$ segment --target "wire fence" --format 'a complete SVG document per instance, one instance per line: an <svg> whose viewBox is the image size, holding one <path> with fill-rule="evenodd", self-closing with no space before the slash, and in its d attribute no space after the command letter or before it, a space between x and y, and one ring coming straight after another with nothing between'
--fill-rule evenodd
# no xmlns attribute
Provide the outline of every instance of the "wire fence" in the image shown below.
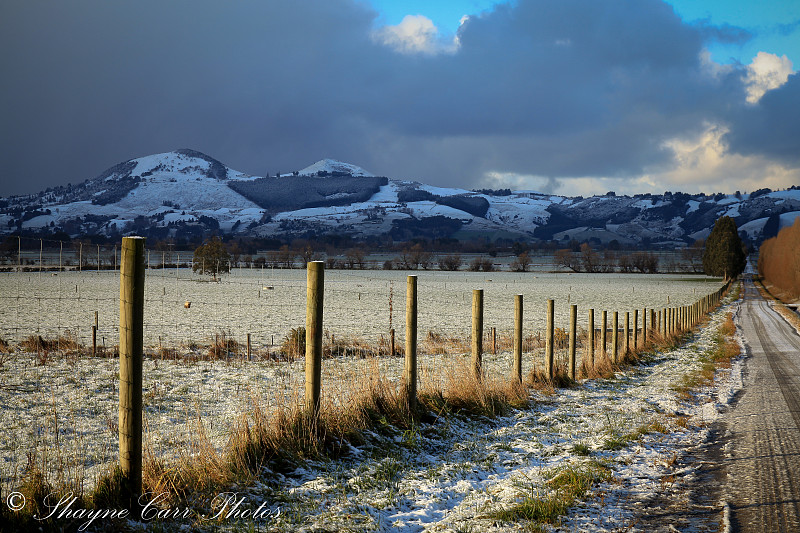
<svg viewBox="0 0 800 533"><path fill-rule="evenodd" d="M155 457L174 457L190 453L205 443L222 450L239 418L257 407L266 411L285 409L301 404L304 387L303 354L307 273L302 269L238 268L215 283L182 266L146 270L144 335L145 353L143 393L146 448ZM49 272L43 268L0 273L0 401L4 431L0 441L0 485L17 486L34 467L49 473L55 484L89 486L117 460L119 382L119 275L109 253L106 271L101 255L100 268ZM597 275L496 272L418 272L419 383L437 387L453 377L454 368L469 363L472 289L484 288L484 368L487 376L507 376L511 373L515 294L525 295L523 373L527 374L543 362L546 299L555 299L556 361L566 363L570 304L578 305L577 338L585 338L589 308L595 309L595 326L599 328L601 310L627 311L690 304L721 287L720 281L702 277L646 275ZM380 379L399 383L403 370L406 272L330 270L325 273L323 397L332 404L346 404L360 390Z"/></svg>

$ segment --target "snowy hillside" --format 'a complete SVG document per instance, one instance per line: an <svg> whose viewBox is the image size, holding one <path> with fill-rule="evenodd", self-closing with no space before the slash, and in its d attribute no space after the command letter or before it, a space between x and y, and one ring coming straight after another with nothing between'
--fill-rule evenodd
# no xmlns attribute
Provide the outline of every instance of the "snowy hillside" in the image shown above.
<svg viewBox="0 0 800 533"><path fill-rule="evenodd" d="M319 173L338 174L342 174L356 176L373 177L374 175L355 165L350 164L331 159L323 159L297 172L301 175L313 176Z"/></svg>
<svg viewBox="0 0 800 533"><path fill-rule="evenodd" d="M72 236L98 234L108 236L135 233L156 237L193 238L216 232L286 240L344 234L358 239L387 236L396 241L439 238L540 241L608 243L662 247L682 246L707 236L716 220L723 215L734 217L744 239L754 245L792 223L800 213L800 187L782 191L759 190L748 194L712 195L673 193L618 196L613 193L585 198L553 196L532 191L488 190L475 191L431 186L419 182L377 177L358 166L326 158L298 171L269 177L248 176L194 150L180 150L125 161L78 185L49 189L39 194L0 199L0 233L46 234L62 231Z"/></svg>

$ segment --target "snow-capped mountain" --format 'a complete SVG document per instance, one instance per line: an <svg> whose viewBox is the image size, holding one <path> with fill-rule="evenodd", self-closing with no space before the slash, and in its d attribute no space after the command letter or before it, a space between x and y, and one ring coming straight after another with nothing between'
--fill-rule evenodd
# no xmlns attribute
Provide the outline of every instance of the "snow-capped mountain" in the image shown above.
<svg viewBox="0 0 800 533"><path fill-rule="evenodd" d="M374 177L374 175L355 165L341 162L331 159L323 159L299 171L298 174L302 175L315 176L321 174L336 174L367 177Z"/></svg>
<svg viewBox="0 0 800 533"><path fill-rule="evenodd" d="M399 241L415 238L473 238L591 242L654 246L680 246L707 236L718 216L733 216L744 238L756 244L800 216L800 188L783 191L758 190L747 194L690 195L682 193L646 194L627 196L562 197L530 191L492 190L475 191L430 186L417 182L376 176L357 166L325 158L301 170L272 177L251 176L231 169L217 160L194 150L180 150L126 161L81 184L50 189L38 194L0 199L0 233L36 234L65 232L71 236L94 234L113 236L134 233L158 237L188 238L214 232L284 239L346 234L356 238L387 235Z"/></svg>

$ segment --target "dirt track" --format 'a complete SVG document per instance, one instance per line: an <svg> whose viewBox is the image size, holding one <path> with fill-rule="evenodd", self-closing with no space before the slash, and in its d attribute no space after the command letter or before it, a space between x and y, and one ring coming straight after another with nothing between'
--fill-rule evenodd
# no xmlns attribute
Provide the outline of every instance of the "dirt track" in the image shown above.
<svg viewBox="0 0 800 533"><path fill-rule="evenodd" d="M755 532L800 531L800 336L760 296L751 283L747 281L745 295L739 319L749 355L744 392L734 408L725 416L726 452L722 465L726 474L722 491L723 497L730 505L730 521L732 531Z"/></svg>
<svg viewBox="0 0 800 533"><path fill-rule="evenodd" d="M744 367L744 387L722 418L711 426L705 443L684 449L673 469L678 481L645 505L646 510L632 527L634 531L663 532L686 531L780 532L800 532L800 336L759 294L749 279L745 284L744 298L736 321L742 332L748 356Z"/></svg>

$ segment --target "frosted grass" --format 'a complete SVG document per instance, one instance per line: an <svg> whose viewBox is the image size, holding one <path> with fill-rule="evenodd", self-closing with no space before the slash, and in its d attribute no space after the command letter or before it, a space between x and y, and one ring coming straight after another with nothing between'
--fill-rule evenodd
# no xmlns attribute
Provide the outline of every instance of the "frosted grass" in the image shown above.
<svg viewBox="0 0 800 533"><path fill-rule="evenodd" d="M523 293L525 304L525 331L532 334L544 329L546 299L555 299L556 326L567 328L570 304L578 305L578 327L586 328L588 308L594 308L597 324L602 310L619 311L621 321L628 310L686 305L719 288L720 281L701 276L618 274L519 273L505 272L492 273L415 271L418 281L420 335L430 331L463 338L470 334L472 289L484 289L484 326L505 334L513 330L514 295ZM151 347L210 343L216 334L225 333L243 343L248 333L257 349L280 343L289 330L305 324L305 270L236 269L216 284L185 269L147 270L146 284L145 345ZM53 337L68 331L86 345L90 342L95 310L99 316L99 342L110 347L118 342L119 280L117 272L24 273L0 273L0 338L18 342L32 334ZM407 271L329 271L325 273L325 328L330 334L376 343L394 327L401 341L403 330Z"/></svg>

